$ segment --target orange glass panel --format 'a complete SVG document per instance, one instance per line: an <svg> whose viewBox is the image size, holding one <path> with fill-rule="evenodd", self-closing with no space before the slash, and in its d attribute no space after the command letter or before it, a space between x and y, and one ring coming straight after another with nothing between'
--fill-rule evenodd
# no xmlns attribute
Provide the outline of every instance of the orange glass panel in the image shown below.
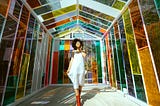
<svg viewBox="0 0 160 106"><path fill-rule="evenodd" d="M70 18L68 18L64 20L60 21L56 23L54 23L45 27L47 27L47 29L50 29L61 25L72 21L75 20L76 20L76 16L72 17L73 20L70 20Z"/></svg>
<svg viewBox="0 0 160 106"><path fill-rule="evenodd" d="M64 44L65 48L63 49L67 50L70 50L70 41L65 41L65 46Z"/></svg>
<svg viewBox="0 0 160 106"><path fill-rule="evenodd" d="M41 5L38 0L26 0L26 2L31 6L29 7L33 8L37 7Z"/></svg>
<svg viewBox="0 0 160 106"><path fill-rule="evenodd" d="M90 20L80 16L78 18L83 21L89 23L90 21Z"/></svg>
<svg viewBox="0 0 160 106"><path fill-rule="evenodd" d="M7 17L7 15L9 8L10 4L10 0L0 0L0 14L1 14L5 17Z"/></svg>
<svg viewBox="0 0 160 106"><path fill-rule="evenodd" d="M105 33L107 31L105 29L101 28L100 27L100 32Z"/></svg>

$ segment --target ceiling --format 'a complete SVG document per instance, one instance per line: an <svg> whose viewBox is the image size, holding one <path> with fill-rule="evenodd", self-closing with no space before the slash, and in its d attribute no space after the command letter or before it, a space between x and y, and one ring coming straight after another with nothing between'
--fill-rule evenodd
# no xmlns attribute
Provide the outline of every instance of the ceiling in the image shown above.
<svg viewBox="0 0 160 106"><path fill-rule="evenodd" d="M36 16L41 23L46 27L50 34L54 37L64 37L68 34L75 31L76 32L81 31L87 33L89 34L87 35L95 35L92 37L102 38L108 29L121 13L121 12L130 0L23 0L31 10Z"/></svg>

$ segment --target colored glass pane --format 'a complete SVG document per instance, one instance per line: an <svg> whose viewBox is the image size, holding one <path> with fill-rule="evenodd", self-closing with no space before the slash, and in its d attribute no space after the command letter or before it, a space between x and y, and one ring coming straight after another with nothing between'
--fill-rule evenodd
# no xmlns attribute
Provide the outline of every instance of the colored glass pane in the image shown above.
<svg viewBox="0 0 160 106"><path fill-rule="evenodd" d="M30 7L34 8L40 6L41 5L39 1L40 0L26 0L26 1L30 6Z"/></svg>
<svg viewBox="0 0 160 106"><path fill-rule="evenodd" d="M114 17L107 15L92 9L84 6L80 6L80 10L81 10L88 13L92 14L99 17L100 18L101 18L107 21L113 21L114 19Z"/></svg>
<svg viewBox="0 0 160 106"><path fill-rule="evenodd" d="M70 12L66 14L59 16L58 17L49 19L43 22L44 25L50 25L52 23L58 22L62 20L64 20L69 17L73 17L77 15L77 12L75 11L71 12Z"/></svg>
<svg viewBox="0 0 160 106"><path fill-rule="evenodd" d="M102 83L102 75L101 62L101 55L100 50L101 52L100 48L101 50L100 45L100 41L96 41L96 54L97 58L98 72L98 82L101 83Z"/></svg>
<svg viewBox="0 0 160 106"><path fill-rule="evenodd" d="M58 83L61 84L63 83L63 75L64 69L63 71L64 67L64 45L65 41L61 40L63 41L60 41L59 54L59 59L58 72Z"/></svg>
<svg viewBox="0 0 160 106"><path fill-rule="evenodd" d="M5 17L7 17L7 13L9 6L8 8L10 1L11 0L1 0L0 3L1 1L0 6L0 14Z"/></svg>
<svg viewBox="0 0 160 106"><path fill-rule="evenodd" d="M135 42L133 31L131 21L130 19L130 15L128 10L127 9L123 15L124 24L125 28L126 40L128 49L128 53L131 66L132 73L135 74L141 74L139 64L137 52Z"/></svg>
<svg viewBox="0 0 160 106"><path fill-rule="evenodd" d="M119 32L118 27L117 21L114 25L114 32L116 47L117 54L118 66L120 75L120 79L121 83L120 81L121 89L122 91L124 87L125 89L126 87L126 83L125 78L126 80L125 75L126 77L125 73L123 61L123 58L121 44Z"/></svg>
<svg viewBox="0 0 160 106"><path fill-rule="evenodd" d="M135 85L137 94L136 92L137 96L137 98L145 102L146 102L146 98L145 91L142 79L142 76L140 75L134 75Z"/></svg>
<svg viewBox="0 0 160 106"><path fill-rule="evenodd" d="M159 16L160 18L160 1L158 0L154 0L155 2L156 8Z"/></svg>
<svg viewBox="0 0 160 106"><path fill-rule="evenodd" d="M121 1L117 0L116 0L112 6L113 7L117 9L122 10L123 6L124 8L125 3Z"/></svg>
<svg viewBox="0 0 160 106"><path fill-rule="evenodd" d="M124 29L124 25L123 20L121 17L119 21L118 20L119 30L121 41L122 50L123 54L123 59L125 60L123 60L125 65L125 69L127 82L128 91L129 95L134 96L135 98L135 93L134 88L132 74L130 64L128 54L128 50L127 52L128 48L126 42L125 32Z"/></svg>
<svg viewBox="0 0 160 106"><path fill-rule="evenodd" d="M75 10L76 10L76 5L74 5L64 8L62 8L58 10L53 11L46 14L42 15L42 18L45 20L55 17L65 14L69 12L71 12Z"/></svg>
<svg viewBox="0 0 160 106"><path fill-rule="evenodd" d="M0 68L1 66L0 71L0 85L2 88L0 94L0 103L2 103L2 99L4 95L3 95L6 79L7 81L7 76L8 68L10 67L8 67L11 62L11 56L13 53L12 49L13 47L14 41L14 37L16 36L15 32L16 33L17 22L14 20L9 16L8 16L6 20L6 24L5 24L3 33L1 34L3 34L2 37L0 44ZM3 39L3 38L7 37L12 39ZM12 84L14 83L13 76L12 78ZM12 28L10 31L8 29L9 27ZM11 35L12 33L12 37Z"/></svg>

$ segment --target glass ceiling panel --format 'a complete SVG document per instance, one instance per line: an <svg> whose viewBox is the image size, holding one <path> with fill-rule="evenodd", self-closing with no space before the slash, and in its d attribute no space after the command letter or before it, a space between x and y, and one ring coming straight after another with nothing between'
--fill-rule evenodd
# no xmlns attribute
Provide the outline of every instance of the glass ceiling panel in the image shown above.
<svg viewBox="0 0 160 106"><path fill-rule="evenodd" d="M45 5L38 8L34 9L35 13L38 15L49 12L53 10L56 10L61 8L60 2L59 2L52 4L52 7L51 4Z"/></svg>
<svg viewBox="0 0 160 106"><path fill-rule="evenodd" d="M94 37L86 33L73 33L73 38L79 38L84 39L82 38L88 39L86 38L91 39L95 39L97 37Z"/></svg>
<svg viewBox="0 0 160 106"><path fill-rule="evenodd" d="M77 22L79 23L78 25L76 20L71 22L70 22L66 24L59 26L55 28L54 27L54 31L53 29L48 30L54 35L55 34L57 34L71 28L76 27L74 26L79 25L83 27L84 29L85 27L85 31L87 29L94 32L94 33L98 33L97 34L102 36L103 34L104 29L102 32L101 29L99 27L92 25L88 23L86 23L80 20Z"/></svg>
<svg viewBox="0 0 160 106"><path fill-rule="evenodd" d="M129 0L94 0L92 1L96 1L103 4L108 5L114 8L121 10L124 6L126 2L127 1ZM125 2L124 3L124 1L125 1Z"/></svg>
<svg viewBox="0 0 160 106"><path fill-rule="evenodd" d="M58 10L53 11L46 14L42 15L42 18L45 20L55 17L65 14L69 12L77 10L76 9L76 5L74 5L64 8L62 8Z"/></svg>
<svg viewBox="0 0 160 106"><path fill-rule="evenodd" d="M42 5L47 4L52 2L55 3L59 2L61 0L51 0L53 1L49 0L39 0Z"/></svg>
<svg viewBox="0 0 160 106"><path fill-rule="evenodd" d="M114 0L94 0L92 1L96 1L103 4L107 5L112 6L112 5L114 2Z"/></svg>
<svg viewBox="0 0 160 106"><path fill-rule="evenodd" d="M113 21L120 13L122 9L125 5L128 0L78 0L78 3L77 0L23 0L27 2L36 14L37 16L41 21L47 28L51 32L55 34L66 33L68 33L68 30L78 25L82 28L89 32L89 33L96 34L99 36L103 35L103 34L106 30L104 29L108 29ZM80 7L78 8L77 9L77 4Z"/></svg>
<svg viewBox="0 0 160 106"><path fill-rule="evenodd" d="M65 14L61 16L54 18L48 20L43 22L44 25L48 25L52 23L58 22L67 18L69 18L77 15L77 11L72 11L74 12L71 12L67 14Z"/></svg>
<svg viewBox="0 0 160 106"><path fill-rule="evenodd" d="M29 7L34 8L40 6L41 6L40 2L37 0L26 0L26 2L31 6Z"/></svg>
<svg viewBox="0 0 160 106"><path fill-rule="evenodd" d="M92 25L90 24L88 24L80 20L78 21L80 22L78 22L80 26L81 26L86 29L90 30L100 35L102 35L104 34L100 32L100 28Z"/></svg>
<svg viewBox="0 0 160 106"><path fill-rule="evenodd" d="M56 23L51 24L47 26L46 25L47 29L55 28L53 27L58 27L59 26L67 23L77 19L77 17L75 15L74 17L71 17L63 20ZM72 18L72 20L70 19Z"/></svg>
<svg viewBox="0 0 160 106"><path fill-rule="evenodd" d="M69 28L74 25L77 24L77 20L70 22L63 25L59 26L54 29L57 31L62 31Z"/></svg>
<svg viewBox="0 0 160 106"><path fill-rule="evenodd" d="M125 3L121 1L117 0L116 1L113 5L113 7L117 9L122 10L123 6L124 8Z"/></svg>
<svg viewBox="0 0 160 106"><path fill-rule="evenodd" d="M78 29L76 28L81 29L85 32L95 36L95 37L99 37L99 38L103 35L98 34L97 32L93 31L90 29L86 29L82 26L79 26L77 27L76 23L74 27L73 25L73 28L68 29L63 31L64 32L55 33L51 33L55 36L53 37L63 37L65 33L66 36L67 32L69 35L70 31L76 31Z"/></svg>
<svg viewBox="0 0 160 106"><path fill-rule="evenodd" d="M48 25L46 25L47 29L49 29L60 26L61 25L65 24L74 20L78 20L77 19L77 16L73 16L75 17L71 17L60 21L56 23L52 23ZM109 28L107 27L109 26L103 25L102 24L92 20L86 18L81 16L79 16L78 19L79 19L85 22L96 26L101 27L105 29Z"/></svg>
<svg viewBox="0 0 160 106"><path fill-rule="evenodd" d="M63 33L67 30L72 30L71 29L76 27L77 26L76 22L77 24L76 20L75 22L68 23L64 28L57 28L57 30L55 31L49 30L52 34L54 36L57 34ZM67 31L67 32L68 32L69 31Z"/></svg>
<svg viewBox="0 0 160 106"><path fill-rule="evenodd" d="M115 18L111 16L105 14L92 9L84 6L80 5L80 10L85 11L85 12L90 13L101 18L109 21L113 21Z"/></svg>
<svg viewBox="0 0 160 106"><path fill-rule="evenodd" d="M101 27L105 29L109 28L108 27L108 26L103 25L97 21L94 21L86 18L82 16L79 16L78 18L83 21L87 23L89 23L96 26Z"/></svg>
<svg viewBox="0 0 160 106"><path fill-rule="evenodd" d="M111 25L111 22L107 22L107 21L101 19L89 14L81 11L79 11L79 15L83 16L92 20L96 21L100 23L104 23L102 24L109 26Z"/></svg>

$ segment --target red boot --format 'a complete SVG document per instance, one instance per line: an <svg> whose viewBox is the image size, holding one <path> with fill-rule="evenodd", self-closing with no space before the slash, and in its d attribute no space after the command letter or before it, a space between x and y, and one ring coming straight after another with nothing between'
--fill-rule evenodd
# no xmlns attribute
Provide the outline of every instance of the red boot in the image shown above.
<svg viewBox="0 0 160 106"><path fill-rule="evenodd" d="M76 100L77 106L81 106L80 95L78 95L77 97L76 95Z"/></svg>

